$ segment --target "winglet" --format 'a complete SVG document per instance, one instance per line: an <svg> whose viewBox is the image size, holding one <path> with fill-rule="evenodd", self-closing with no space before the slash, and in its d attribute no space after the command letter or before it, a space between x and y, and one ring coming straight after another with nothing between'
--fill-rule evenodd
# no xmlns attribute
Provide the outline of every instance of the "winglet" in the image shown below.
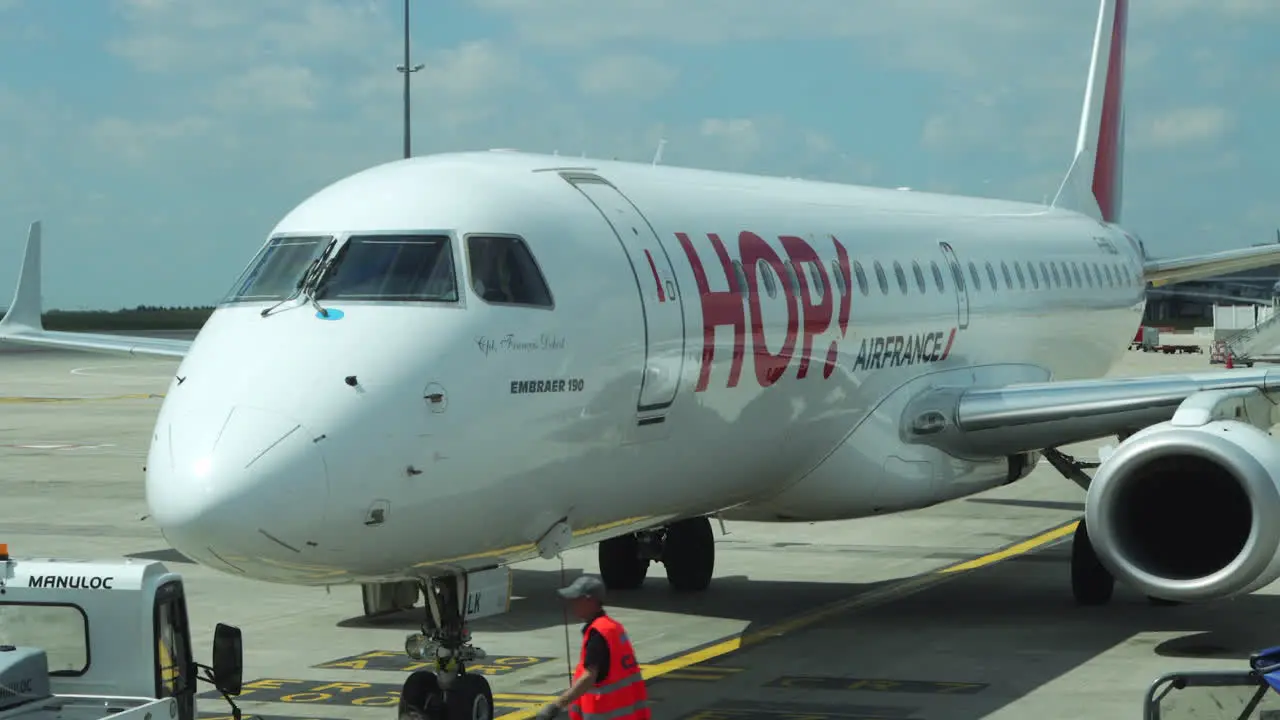
<svg viewBox="0 0 1280 720"><path fill-rule="evenodd" d="M0 323L0 337L20 329L42 330L41 247L41 221L31 223L23 264L13 299L6 313Z"/></svg>

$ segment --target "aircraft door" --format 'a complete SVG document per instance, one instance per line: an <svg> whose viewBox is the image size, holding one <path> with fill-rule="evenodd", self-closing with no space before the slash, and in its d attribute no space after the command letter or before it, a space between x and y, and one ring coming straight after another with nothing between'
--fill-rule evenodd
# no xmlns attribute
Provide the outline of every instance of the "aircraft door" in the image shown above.
<svg viewBox="0 0 1280 720"><path fill-rule="evenodd" d="M638 209L614 186L600 176L580 173L562 173L563 177L592 202L612 228L630 262L640 295L646 332L646 357L637 410L642 415L649 417L662 415L675 399L683 369L684 347L684 321L682 307L671 262L657 235Z"/></svg>
<svg viewBox="0 0 1280 720"><path fill-rule="evenodd" d="M970 314L969 297L964 273L959 261L951 245L946 242L939 242L940 248L950 268L957 299L958 323L958 329L962 330L967 328Z"/></svg>

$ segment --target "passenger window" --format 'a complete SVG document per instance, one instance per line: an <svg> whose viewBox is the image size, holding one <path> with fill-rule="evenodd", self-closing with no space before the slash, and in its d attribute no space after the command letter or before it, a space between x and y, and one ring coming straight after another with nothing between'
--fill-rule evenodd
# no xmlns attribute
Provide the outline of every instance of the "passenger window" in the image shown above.
<svg viewBox="0 0 1280 720"><path fill-rule="evenodd" d="M835 284L839 292L843 295L846 291L846 286L845 279L839 264L836 260L832 260L832 271Z"/></svg>
<svg viewBox="0 0 1280 720"><path fill-rule="evenodd" d="M746 275L740 260L734 260L732 264L734 269L734 274L736 282L736 290L739 295L747 296L748 286Z"/></svg>
<svg viewBox="0 0 1280 720"><path fill-rule="evenodd" d="M854 266L855 274L858 286L862 295L866 296L869 292L868 282L864 270L860 263L855 261Z"/></svg>
<svg viewBox="0 0 1280 720"><path fill-rule="evenodd" d="M913 272L919 292L923 294L927 292L925 277L921 268L918 262L913 261L912 266Z"/></svg>
<svg viewBox="0 0 1280 720"><path fill-rule="evenodd" d="M1053 286L1057 287L1061 287L1062 283L1058 270L1058 266L1055 264L1050 264Z"/></svg>
<svg viewBox="0 0 1280 720"><path fill-rule="evenodd" d="M810 278L815 289L815 297L820 298L826 294L826 286L820 271L820 266L817 262L809 264L810 272Z"/></svg>
<svg viewBox="0 0 1280 720"><path fill-rule="evenodd" d="M1091 263L1093 280L1095 285L1101 289L1103 286L1103 278L1101 270L1097 262ZM1088 274L1088 266L1086 266L1086 274Z"/></svg>
<svg viewBox="0 0 1280 720"><path fill-rule="evenodd" d="M930 262L931 269L935 284L939 292L945 292L945 285L943 275L939 267L936 262Z"/></svg>
<svg viewBox="0 0 1280 720"><path fill-rule="evenodd" d="M971 260L968 265L973 288L977 291L981 291L981 280L976 266Z"/></svg>
<svg viewBox="0 0 1280 720"><path fill-rule="evenodd" d="M873 265L879 286L883 294L888 295L888 284L887 277L883 268L879 261L875 261Z"/></svg>
<svg viewBox="0 0 1280 720"><path fill-rule="evenodd" d="M1039 289L1040 285L1039 279L1036 273L1034 265L1028 261L1027 266L1028 273L1033 289Z"/></svg>
<svg viewBox="0 0 1280 720"><path fill-rule="evenodd" d="M1042 261L1039 265L1043 282L1043 284L1046 288L1050 287L1051 279L1047 264Z"/></svg>
<svg viewBox="0 0 1280 720"><path fill-rule="evenodd" d="M1070 273L1068 264L1065 261L1060 263L1061 270L1064 282L1069 289L1074 287L1073 279Z"/></svg>
<svg viewBox="0 0 1280 720"><path fill-rule="evenodd" d="M257 254L236 282L225 300L245 302L283 300L293 294L312 263L332 240L331 236L307 236L303 237L274 237Z"/></svg>
<svg viewBox="0 0 1280 720"><path fill-rule="evenodd" d="M1013 286L1009 268L1006 262L1002 261L1001 264L1002 273L1006 284L1006 288L1011 290ZM1021 274L1019 274L1019 284L1022 284Z"/></svg>
<svg viewBox="0 0 1280 720"><path fill-rule="evenodd" d="M993 292L998 290L998 280L993 265L988 261L985 265L990 286Z"/></svg>
<svg viewBox="0 0 1280 720"><path fill-rule="evenodd" d="M467 238L468 261L472 288L486 303L518 305L536 307L553 307L553 299L544 277L526 243L520 238L509 236L491 236L475 235ZM447 255L448 246L445 238L440 255Z"/></svg>
<svg viewBox="0 0 1280 720"><path fill-rule="evenodd" d="M1084 283L1082 280L1078 264L1074 260L1071 264L1071 270L1077 287L1084 287ZM1088 269L1086 265L1085 272L1086 278L1088 274Z"/></svg>
<svg viewBox="0 0 1280 720"><path fill-rule="evenodd" d="M1014 267L1018 280L1019 288L1025 290L1026 286L1025 280L1022 268L1020 264L1015 263Z"/></svg>
<svg viewBox="0 0 1280 720"><path fill-rule="evenodd" d="M904 270L898 261L894 261L893 265L895 276L902 294L907 294L908 288L907 279Z"/></svg>
<svg viewBox="0 0 1280 720"><path fill-rule="evenodd" d="M756 263L756 271L759 277L763 282L767 293L770 298L775 298L777 294L777 287L775 277L771 266L763 259L759 259Z"/></svg>
<svg viewBox="0 0 1280 720"><path fill-rule="evenodd" d="M1106 279L1108 286L1115 287L1115 281L1111 269L1109 265L1104 264L1103 268L1105 272Z"/></svg>
<svg viewBox="0 0 1280 720"><path fill-rule="evenodd" d="M800 284L797 275L797 271L793 263L785 260L784 265L786 269L786 274L785 283L789 288L791 294L798 295L800 291Z"/></svg>
<svg viewBox="0 0 1280 720"><path fill-rule="evenodd" d="M458 299L457 288L449 237L442 236L387 235L383 236L353 236L335 254L332 262L317 286L315 298L321 300L419 301L453 302Z"/></svg>

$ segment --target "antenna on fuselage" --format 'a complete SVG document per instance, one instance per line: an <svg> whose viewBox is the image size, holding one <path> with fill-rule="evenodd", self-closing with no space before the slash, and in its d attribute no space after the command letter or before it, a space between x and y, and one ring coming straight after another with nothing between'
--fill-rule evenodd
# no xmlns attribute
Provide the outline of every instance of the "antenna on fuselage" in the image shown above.
<svg viewBox="0 0 1280 720"><path fill-rule="evenodd" d="M667 142L665 138L659 140L655 155L652 161L652 165L655 166L661 161L663 150Z"/></svg>

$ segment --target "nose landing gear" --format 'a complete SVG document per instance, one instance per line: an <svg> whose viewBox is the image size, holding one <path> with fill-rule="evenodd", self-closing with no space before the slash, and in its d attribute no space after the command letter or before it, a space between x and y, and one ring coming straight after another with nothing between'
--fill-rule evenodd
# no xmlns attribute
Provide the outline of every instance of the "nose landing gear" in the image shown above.
<svg viewBox="0 0 1280 720"><path fill-rule="evenodd" d="M398 718L420 720L493 720L494 710L492 691L485 676L465 672L465 664L484 657L485 651L471 645L471 636L464 623L464 603L467 596L467 579L464 574L449 577L431 578L421 586L427 609L422 632L406 638L405 653L415 660L435 662L434 670L417 670L405 680L400 697Z"/></svg>

